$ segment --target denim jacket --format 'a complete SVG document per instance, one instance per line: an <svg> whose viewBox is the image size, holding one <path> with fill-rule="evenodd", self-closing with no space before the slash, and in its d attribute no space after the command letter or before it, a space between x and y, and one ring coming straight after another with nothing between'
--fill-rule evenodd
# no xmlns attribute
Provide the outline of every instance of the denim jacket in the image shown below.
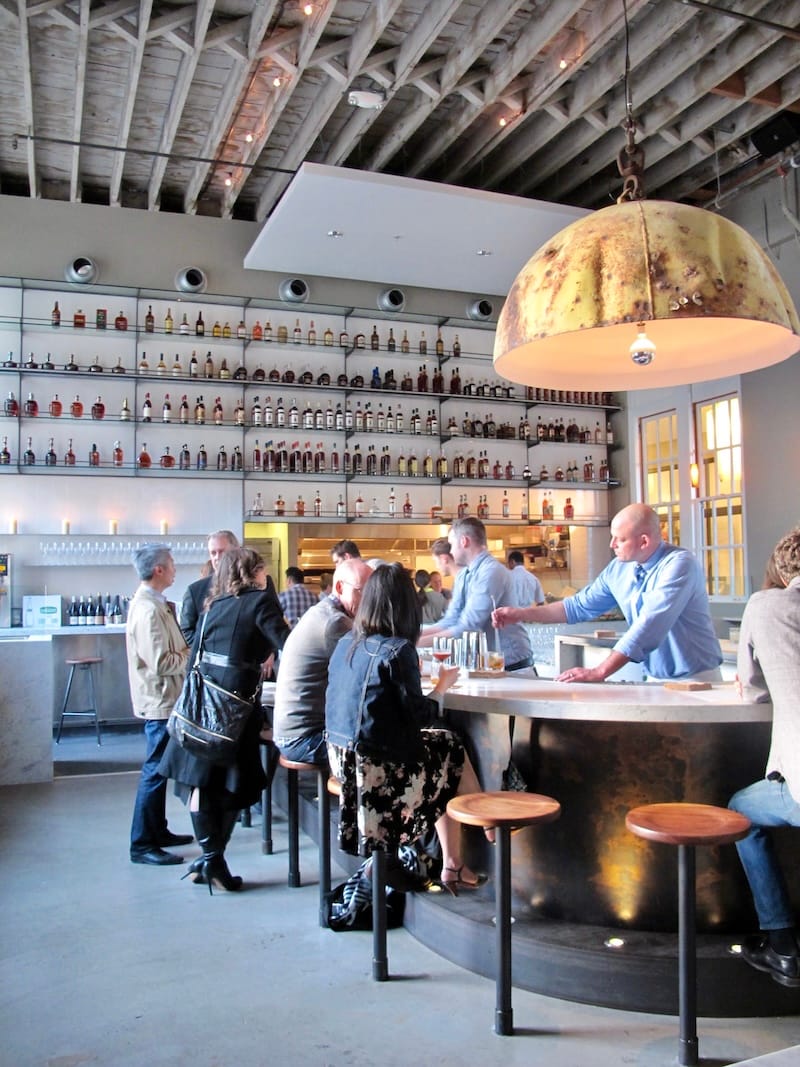
<svg viewBox="0 0 800 1067"><path fill-rule="evenodd" d="M356 642L353 634L347 634L339 641L330 661L326 703L326 739L341 748L354 749L372 757L404 762L420 759L423 754L419 730L432 721L438 709L436 702L424 696L421 687L417 649L405 638L374 636Z"/></svg>

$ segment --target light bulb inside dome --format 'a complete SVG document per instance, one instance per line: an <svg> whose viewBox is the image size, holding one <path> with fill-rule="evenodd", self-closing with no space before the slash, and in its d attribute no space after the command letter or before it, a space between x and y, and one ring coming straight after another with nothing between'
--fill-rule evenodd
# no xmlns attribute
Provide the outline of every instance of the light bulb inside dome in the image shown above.
<svg viewBox="0 0 800 1067"><path fill-rule="evenodd" d="M644 322L638 324L639 333L636 339L631 345L629 349L632 361L638 366L647 366L651 364L655 358L656 346L646 335Z"/></svg>

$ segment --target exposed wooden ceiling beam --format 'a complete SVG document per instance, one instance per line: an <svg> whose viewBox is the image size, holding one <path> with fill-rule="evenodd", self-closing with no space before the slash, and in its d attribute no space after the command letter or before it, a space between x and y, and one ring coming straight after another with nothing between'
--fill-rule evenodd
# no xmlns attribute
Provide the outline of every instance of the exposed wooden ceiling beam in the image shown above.
<svg viewBox="0 0 800 1067"><path fill-rule="evenodd" d="M129 139L133 114L141 76L143 60L152 9L153 0L139 0L137 22L138 31L135 45L131 54L128 74L127 91L124 95L117 136L117 146L121 148L127 146ZM121 187L125 161L125 156L121 153L114 153L109 182L109 202L113 205L119 205L121 201Z"/></svg>
<svg viewBox="0 0 800 1067"><path fill-rule="evenodd" d="M79 142L82 134L88 41L91 0L80 0L78 14L79 18L75 68L72 136L74 141ZM70 173L70 201L75 202L80 201L80 148L76 145L72 150Z"/></svg>

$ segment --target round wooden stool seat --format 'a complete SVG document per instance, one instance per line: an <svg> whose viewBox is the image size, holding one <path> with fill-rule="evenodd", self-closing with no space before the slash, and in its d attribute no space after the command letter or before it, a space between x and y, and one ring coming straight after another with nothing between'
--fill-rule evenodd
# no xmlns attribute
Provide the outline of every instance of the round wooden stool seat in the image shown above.
<svg viewBox="0 0 800 1067"><path fill-rule="evenodd" d="M65 660L65 664L69 666L81 666L102 663L102 657L81 657L83 658L67 659Z"/></svg>
<svg viewBox="0 0 800 1067"><path fill-rule="evenodd" d="M458 795L448 802L446 813L455 820L465 824L485 828L503 828L516 829L525 826L554 821L560 816L561 804L551 797L538 794L504 791Z"/></svg>
<svg viewBox="0 0 800 1067"><path fill-rule="evenodd" d="M286 769L294 771L298 773L318 773L322 768L317 764L308 762L296 761L290 759L281 754L279 758L279 764Z"/></svg>
<svg viewBox="0 0 800 1067"><path fill-rule="evenodd" d="M731 810L712 805L682 802L643 805L630 810L626 817L626 826L634 834L646 839L666 844L693 846L727 844L742 839L750 830L750 821L744 816Z"/></svg>

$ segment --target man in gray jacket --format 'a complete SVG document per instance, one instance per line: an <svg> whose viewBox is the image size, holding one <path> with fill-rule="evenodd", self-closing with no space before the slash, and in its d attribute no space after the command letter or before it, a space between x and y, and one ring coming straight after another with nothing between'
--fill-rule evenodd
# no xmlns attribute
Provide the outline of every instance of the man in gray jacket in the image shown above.
<svg viewBox="0 0 800 1067"><path fill-rule="evenodd" d="M175 581L176 568L168 546L151 542L137 549L132 559L141 582L130 604L126 626L126 643L130 691L134 715L145 720L146 753L138 785L131 830L130 857L132 862L155 865L180 864L183 857L165 851L165 847L189 844L193 836L173 834L168 828L165 814L166 780L157 771L168 742L167 720L181 690L189 656L189 650L176 618L174 605L164 597L165 590Z"/></svg>
<svg viewBox="0 0 800 1067"><path fill-rule="evenodd" d="M325 702L329 660L340 638L349 631L360 601L362 589L373 571L360 557L340 561L335 570L331 594L301 615L282 649L276 687L273 726L274 741L283 755L293 760L327 766L327 747L324 739L325 719Z"/></svg>
<svg viewBox="0 0 800 1067"><path fill-rule="evenodd" d="M785 587L762 589L751 596L743 614L738 652L737 675L743 699L750 702L773 702L773 713L771 745L764 778L736 793L728 806L751 819L750 833L736 845L752 893L761 933L744 941L741 954L748 963L785 987L800 988L800 950L794 915L785 881L772 843L771 826L800 826L800 527L779 541L772 555L776 571Z"/></svg>

